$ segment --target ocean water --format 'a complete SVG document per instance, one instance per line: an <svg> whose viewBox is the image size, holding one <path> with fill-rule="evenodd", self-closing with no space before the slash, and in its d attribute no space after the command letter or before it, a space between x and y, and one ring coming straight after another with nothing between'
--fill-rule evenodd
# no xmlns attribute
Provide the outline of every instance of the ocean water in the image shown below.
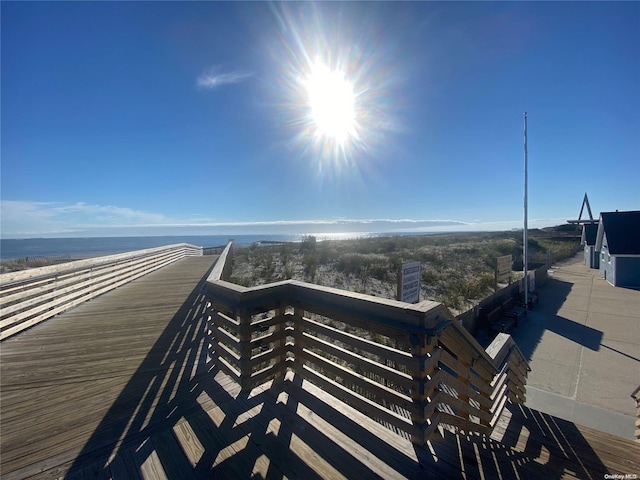
<svg viewBox="0 0 640 480"><path fill-rule="evenodd" d="M446 232L442 232L358 232L324 233L268 234L234 235L186 235L122 237L53 238L7 239L0 239L0 260L7 260L20 258L41 256L48 257L57 257L68 256L72 259L80 259L127 252L179 243L187 243L206 248L226 245L230 238L234 238L234 244L240 246L247 246L258 243L300 242L305 236L314 235L318 241L329 240L344 240L377 237L419 235L427 235Z"/></svg>
<svg viewBox="0 0 640 480"><path fill-rule="evenodd" d="M306 234L280 234L233 235L167 236L119 237L66 238L0 239L0 259L5 260L28 257L41 256L50 257L69 256L73 259L85 258L126 252L178 243L187 243L204 247L224 246L230 238L234 238L235 245L246 246L261 242L299 242ZM313 234L318 240L363 238L384 235L380 233L339 233Z"/></svg>

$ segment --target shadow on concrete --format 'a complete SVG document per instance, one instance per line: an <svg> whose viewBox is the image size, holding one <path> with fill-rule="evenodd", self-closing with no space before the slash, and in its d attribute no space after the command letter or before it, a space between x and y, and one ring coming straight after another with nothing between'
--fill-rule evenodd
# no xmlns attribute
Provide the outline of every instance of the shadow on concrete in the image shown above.
<svg viewBox="0 0 640 480"><path fill-rule="evenodd" d="M568 297L573 285L572 283L559 280L550 276L544 284L539 287L540 300L520 323L518 328L510 332L527 359L531 360L532 356L540 341L545 330L553 332L573 342L595 351L600 349L604 332L563 317L558 313Z"/></svg>

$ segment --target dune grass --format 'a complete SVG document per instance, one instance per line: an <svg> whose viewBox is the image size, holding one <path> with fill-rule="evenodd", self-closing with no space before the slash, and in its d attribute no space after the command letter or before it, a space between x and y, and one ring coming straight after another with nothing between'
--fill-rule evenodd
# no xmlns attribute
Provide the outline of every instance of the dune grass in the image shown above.
<svg viewBox="0 0 640 480"><path fill-rule="evenodd" d="M462 311L493 292L495 287L494 274L496 257L511 254L516 265L522 263L522 232L483 232L479 233L467 233L366 238L353 240L330 240L317 242L311 237L299 243L286 243L275 245L254 245L247 247L236 247L232 281L245 286L252 286L287 279L295 279L387 298L395 298L399 268L404 263L419 261L422 265L421 299L429 299L442 302L454 312ZM556 231L531 231L529 239L529 261L531 265L545 263L550 249L555 261L573 255L579 247L579 239L573 234L556 235Z"/></svg>

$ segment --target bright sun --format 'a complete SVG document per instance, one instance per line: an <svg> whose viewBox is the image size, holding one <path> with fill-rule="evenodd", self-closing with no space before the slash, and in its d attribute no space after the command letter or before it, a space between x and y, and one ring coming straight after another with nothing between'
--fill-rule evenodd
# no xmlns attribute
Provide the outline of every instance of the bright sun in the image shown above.
<svg viewBox="0 0 640 480"><path fill-rule="evenodd" d="M326 66L316 61L312 66L309 74L304 83L308 96L311 118L316 127L317 134L334 140L341 144L351 137L355 135L355 98L352 84L345 77L341 71L332 71Z"/></svg>

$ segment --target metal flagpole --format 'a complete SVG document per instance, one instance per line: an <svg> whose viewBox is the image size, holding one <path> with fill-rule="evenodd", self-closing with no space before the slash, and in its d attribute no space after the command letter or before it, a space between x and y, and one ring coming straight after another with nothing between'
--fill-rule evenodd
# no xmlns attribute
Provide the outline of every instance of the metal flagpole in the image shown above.
<svg viewBox="0 0 640 480"><path fill-rule="evenodd" d="M523 242L523 262L524 284L524 295L525 311L528 310L528 293L529 288L528 275L528 169L527 146L527 112L524 112L524 219Z"/></svg>

